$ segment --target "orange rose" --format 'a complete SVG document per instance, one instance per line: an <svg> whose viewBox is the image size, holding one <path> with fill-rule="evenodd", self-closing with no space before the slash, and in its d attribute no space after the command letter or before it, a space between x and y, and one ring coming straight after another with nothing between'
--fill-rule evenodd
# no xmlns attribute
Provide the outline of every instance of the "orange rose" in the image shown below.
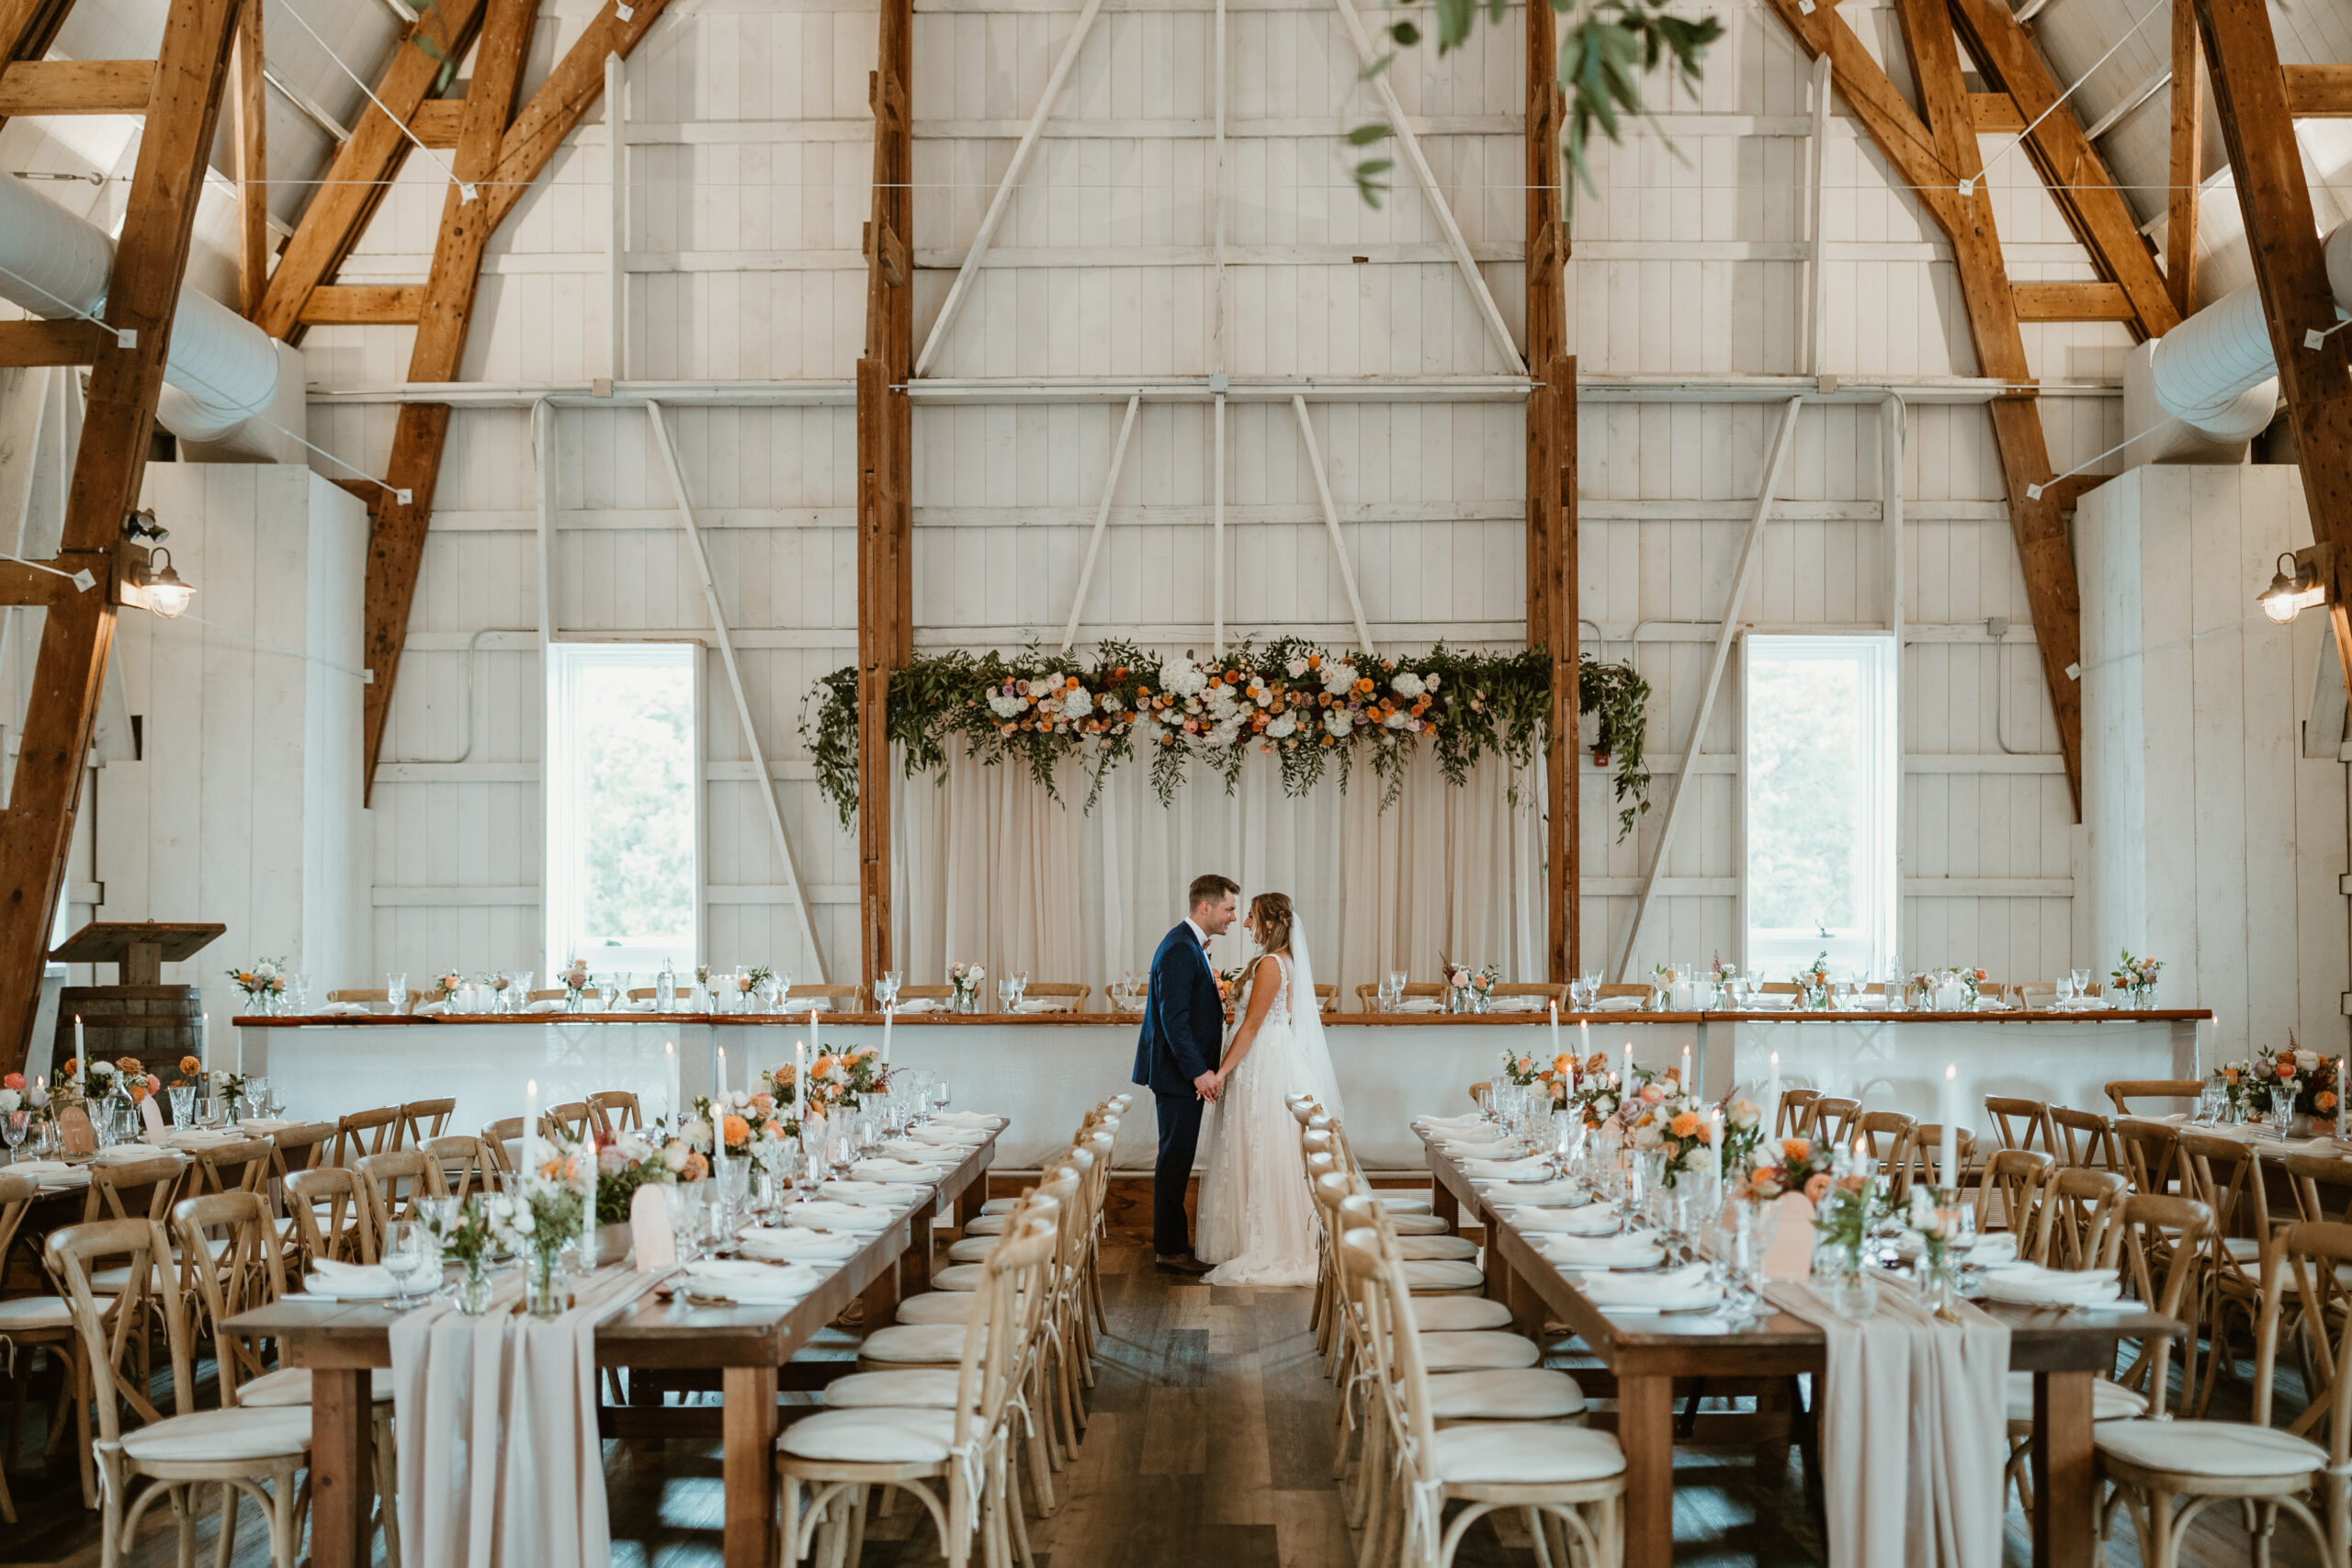
<svg viewBox="0 0 2352 1568"><path fill-rule="evenodd" d="M1804 1190L1807 1200L1817 1204L1828 1191L1833 1180L1827 1173L1817 1173L1808 1179Z"/></svg>
<svg viewBox="0 0 2352 1568"><path fill-rule="evenodd" d="M2332 1090L2321 1090L2315 1097L2314 1103L2318 1110L2324 1112L2332 1112L2337 1104L2337 1096Z"/></svg>
<svg viewBox="0 0 2352 1568"><path fill-rule="evenodd" d="M812 1072L820 1076L830 1072L836 1064L836 1058L831 1055L825 1055L818 1057L811 1065Z"/></svg>
<svg viewBox="0 0 2352 1568"><path fill-rule="evenodd" d="M688 1181L698 1181L707 1179L709 1172L708 1163L703 1155L698 1152L689 1152L684 1168L680 1173L683 1179Z"/></svg>
<svg viewBox="0 0 2352 1568"><path fill-rule="evenodd" d="M198 1057L191 1055L182 1057L178 1069L185 1075L193 1075L201 1070L201 1063Z"/></svg>
<svg viewBox="0 0 2352 1568"><path fill-rule="evenodd" d="M1684 1111L1674 1117L1669 1125L1670 1132L1678 1138L1690 1138L1697 1133L1700 1123L1699 1118L1694 1111Z"/></svg>
<svg viewBox="0 0 2352 1568"><path fill-rule="evenodd" d="M730 1146L748 1142L750 1135L750 1127L748 1122L741 1116L730 1114L722 1119L722 1131L725 1142Z"/></svg>
<svg viewBox="0 0 2352 1568"><path fill-rule="evenodd" d="M1803 1138L1789 1138L1782 1142L1782 1151L1784 1162L1791 1164L1800 1163L1809 1158L1812 1151L1810 1140Z"/></svg>

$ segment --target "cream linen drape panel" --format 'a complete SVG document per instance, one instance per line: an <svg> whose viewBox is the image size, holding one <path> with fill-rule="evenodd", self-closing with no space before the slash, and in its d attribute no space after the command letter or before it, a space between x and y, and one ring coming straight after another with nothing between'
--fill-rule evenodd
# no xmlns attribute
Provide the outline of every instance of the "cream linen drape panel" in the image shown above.
<svg viewBox="0 0 2352 1568"><path fill-rule="evenodd" d="M1545 926L1542 764L1518 773L1496 758L1482 760L1461 788L1449 785L1426 752L1409 761L1401 798L1385 813L1379 810L1380 781L1363 768L1344 795L1331 778L1301 799L1285 797L1272 759L1251 758L1230 798L1217 775L1199 770L1167 808L1154 795L1143 758L1114 773L1091 817L1080 812L1086 781L1075 766L1063 770L1058 804L1023 773L954 755L944 774L898 780L893 813L895 945L910 983L939 984L948 961L978 959L995 975L1024 967L1035 980L1077 980L1101 989L1127 971L1145 969L1159 940L1183 914L1184 889L1195 874L1218 870L1242 882L1245 898L1261 891L1289 892L1313 932L1319 980L1340 985L1343 1008L1354 1008L1353 987L1400 966L1420 980L1435 978L1441 957L1498 964L1506 979L1541 979ZM1239 963L1246 948L1238 929L1215 945L1220 966Z"/></svg>

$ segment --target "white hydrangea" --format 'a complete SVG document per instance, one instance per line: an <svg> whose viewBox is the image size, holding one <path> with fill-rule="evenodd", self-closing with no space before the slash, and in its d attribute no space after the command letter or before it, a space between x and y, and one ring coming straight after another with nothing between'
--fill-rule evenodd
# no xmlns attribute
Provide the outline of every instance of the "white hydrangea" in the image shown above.
<svg viewBox="0 0 2352 1568"><path fill-rule="evenodd" d="M681 1135L686 1145L695 1151L707 1154L713 1149L713 1128L708 1121L696 1118L685 1122L681 1129Z"/></svg>
<svg viewBox="0 0 2352 1568"><path fill-rule="evenodd" d="M1264 733L1269 739L1286 739L1295 734L1298 727L1296 717L1293 713L1286 711L1270 721Z"/></svg>
<svg viewBox="0 0 2352 1568"><path fill-rule="evenodd" d="M1343 695L1351 690L1358 677L1354 665L1346 662L1335 661L1325 666L1322 671L1322 681L1326 692L1334 695Z"/></svg>
<svg viewBox="0 0 2352 1568"><path fill-rule="evenodd" d="M1346 739L1351 733L1353 727L1353 718L1345 708L1335 708L1327 711L1322 720L1326 730L1336 739Z"/></svg>
<svg viewBox="0 0 2352 1568"><path fill-rule="evenodd" d="M0 1089L0 1114L13 1114L22 1107L22 1095L15 1089Z"/></svg>
<svg viewBox="0 0 2352 1568"><path fill-rule="evenodd" d="M1391 680L1391 688L1394 693L1408 701L1417 699L1424 694L1426 688L1421 677L1409 671L1401 671Z"/></svg>
<svg viewBox="0 0 2352 1568"><path fill-rule="evenodd" d="M1160 666L1159 675L1160 689L1172 696L1195 696L1206 688L1207 677L1205 672L1190 660L1169 660Z"/></svg>
<svg viewBox="0 0 2352 1568"><path fill-rule="evenodd" d="M1011 694L998 689L991 689L987 700L990 709L1000 719L1010 719L1018 716L1024 705L1023 701L1018 695Z"/></svg>
<svg viewBox="0 0 2352 1568"><path fill-rule="evenodd" d="M1402 710L1390 712L1382 722L1385 727L1392 730L1404 730L1411 722L1411 715Z"/></svg>

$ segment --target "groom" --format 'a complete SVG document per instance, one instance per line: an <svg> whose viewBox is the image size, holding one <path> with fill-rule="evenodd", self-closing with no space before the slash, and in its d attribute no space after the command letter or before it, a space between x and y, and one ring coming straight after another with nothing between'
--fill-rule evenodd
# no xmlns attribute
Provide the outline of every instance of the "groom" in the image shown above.
<svg viewBox="0 0 2352 1568"><path fill-rule="evenodd" d="M1224 1016L1216 977L1205 949L1209 938L1225 933L1237 916L1238 884L1223 874L1208 874L1195 878L1189 888L1189 918L1169 931L1155 953L1133 1082L1151 1087L1157 1100L1159 1144L1154 1180L1154 1239L1156 1266L1164 1272L1189 1275L1205 1274L1211 1267L1193 1255L1185 1208L1187 1186L1193 1166L1204 1103L1216 1097L1216 1069L1222 1055Z"/></svg>

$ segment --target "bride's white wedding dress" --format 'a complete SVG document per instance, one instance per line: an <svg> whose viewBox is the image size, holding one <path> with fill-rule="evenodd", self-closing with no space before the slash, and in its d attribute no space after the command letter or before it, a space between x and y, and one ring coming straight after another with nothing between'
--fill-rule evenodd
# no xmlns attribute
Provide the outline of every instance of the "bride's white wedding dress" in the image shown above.
<svg viewBox="0 0 2352 1568"><path fill-rule="evenodd" d="M1284 1099L1293 1093L1312 1092L1333 1116L1340 1114L1336 1084L1301 937L1294 931L1294 957L1278 957L1283 983L1252 1045L1221 1095L1204 1112L1203 1134L1205 1151L1195 1253L1216 1267L1204 1279L1214 1285L1299 1286L1314 1282L1319 1219L1306 1182L1298 1124Z"/></svg>

